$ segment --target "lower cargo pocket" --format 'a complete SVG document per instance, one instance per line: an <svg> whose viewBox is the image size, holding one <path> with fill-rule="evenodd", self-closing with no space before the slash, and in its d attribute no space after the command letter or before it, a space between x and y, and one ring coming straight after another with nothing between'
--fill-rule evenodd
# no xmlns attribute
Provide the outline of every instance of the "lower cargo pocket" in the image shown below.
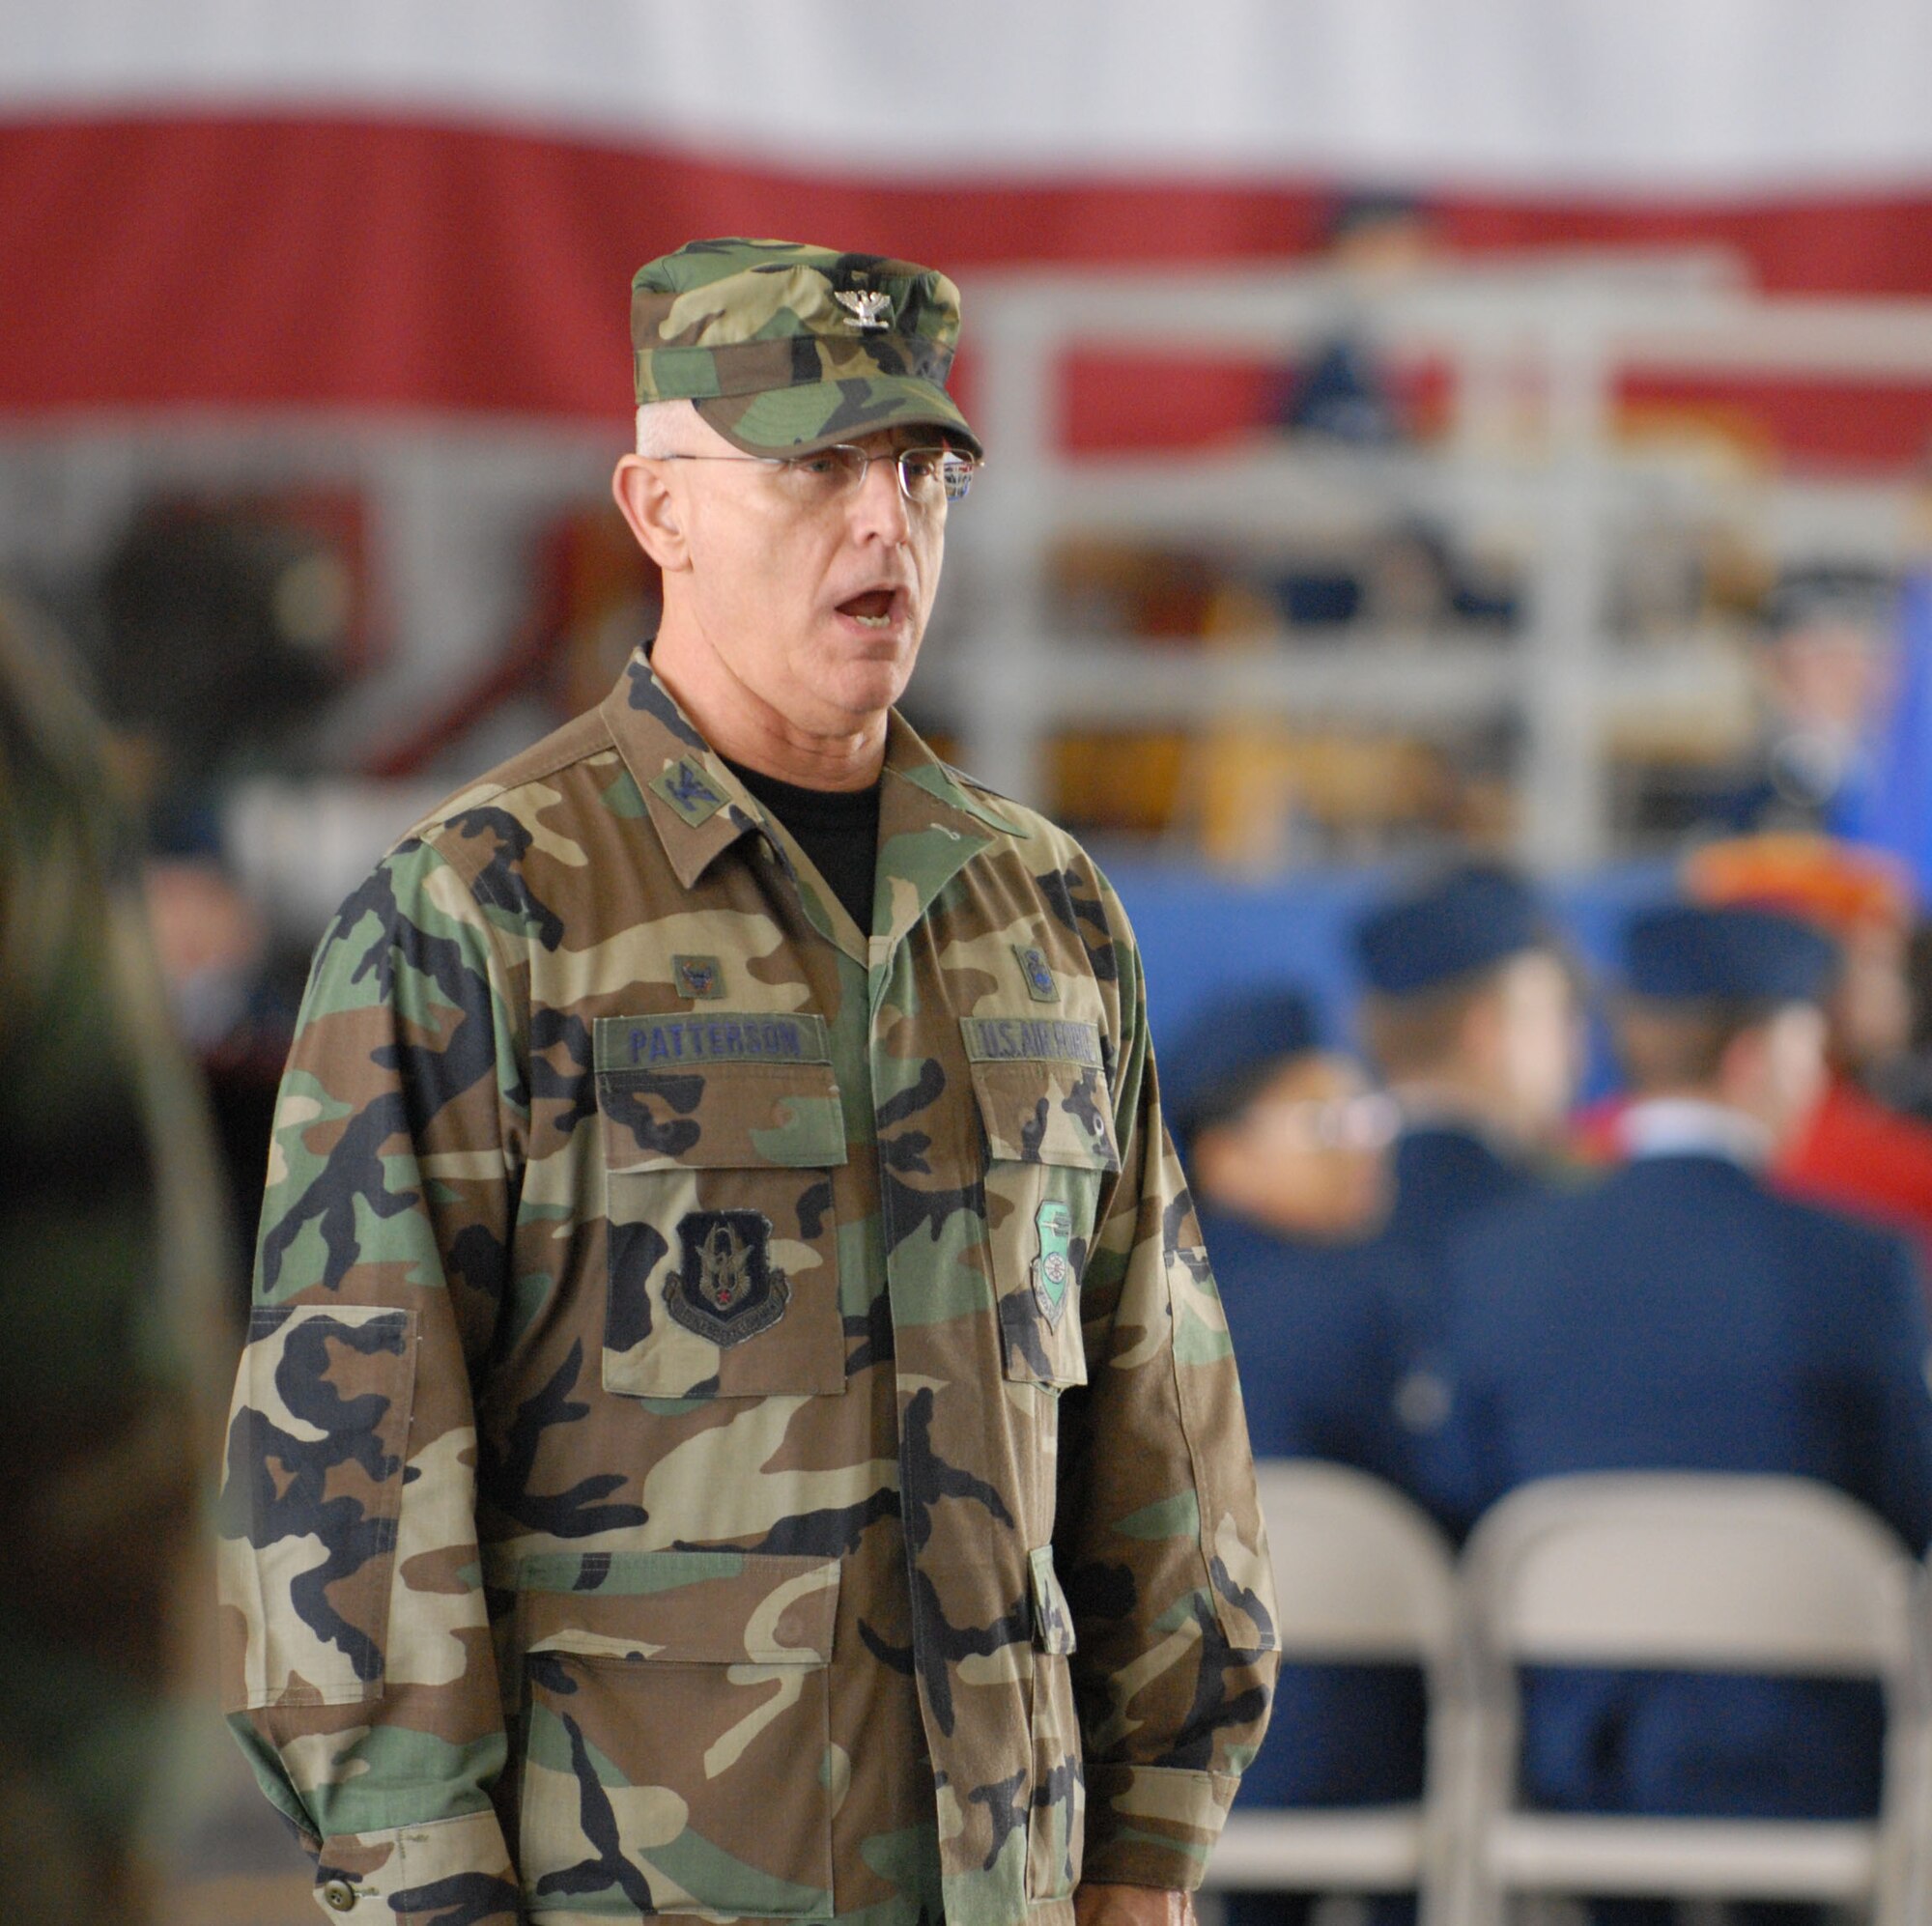
<svg viewBox="0 0 1932 1926"><path fill-rule="evenodd" d="M518 1857L532 1920L564 1913L681 1912L703 1917L829 1919L833 1912L829 1675L839 1564L810 1556L670 1551L549 1556L526 1561L520 1572L524 1719Z"/></svg>

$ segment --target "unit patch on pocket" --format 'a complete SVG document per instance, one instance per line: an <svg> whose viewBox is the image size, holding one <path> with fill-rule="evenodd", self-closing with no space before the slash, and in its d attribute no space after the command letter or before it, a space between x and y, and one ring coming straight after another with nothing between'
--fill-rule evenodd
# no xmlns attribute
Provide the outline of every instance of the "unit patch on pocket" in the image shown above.
<svg viewBox="0 0 1932 1926"><path fill-rule="evenodd" d="M678 1222L681 1260L665 1285L666 1307L673 1321L721 1346L738 1344L771 1327L783 1316L791 1292L784 1272L770 1265L769 1252L772 1223L762 1212L749 1210L691 1211Z"/></svg>
<svg viewBox="0 0 1932 1926"><path fill-rule="evenodd" d="M1033 1289L1049 1328L1056 1328L1063 1314L1072 1271L1070 1247L1073 1232L1072 1212L1065 1203L1049 1200L1041 1204L1035 1218L1039 1249L1032 1267Z"/></svg>

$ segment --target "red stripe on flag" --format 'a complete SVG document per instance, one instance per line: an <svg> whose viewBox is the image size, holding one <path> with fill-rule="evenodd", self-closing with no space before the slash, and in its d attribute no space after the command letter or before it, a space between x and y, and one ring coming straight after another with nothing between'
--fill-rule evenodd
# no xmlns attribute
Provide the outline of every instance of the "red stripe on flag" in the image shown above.
<svg viewBox="0 0 1932 1926"><path fill-rule="evenodd" d="M944 188L750 168L718 158L466 127L339 117L209 116L29 121L0 127L0 248L9 293L0 307L0 413L156 405L334 406L524 412L621 422L630 405L625 291L636 265L695 236L738 232L816 239L929 261L962 277L983 266L1249 261L1305 253L1318 242L1328 194L1309 183L1062 181ZM1734 208L1443 200L1444 239L1471 254L1565 243L1732 245L1768 290L1932 295L1932 193ZM1169 441L1252 420L1266 376L1226 367L1157 380L1141 361L1113 370L1084 362L1067 384L1068 432L1081 446Z"/></svg>

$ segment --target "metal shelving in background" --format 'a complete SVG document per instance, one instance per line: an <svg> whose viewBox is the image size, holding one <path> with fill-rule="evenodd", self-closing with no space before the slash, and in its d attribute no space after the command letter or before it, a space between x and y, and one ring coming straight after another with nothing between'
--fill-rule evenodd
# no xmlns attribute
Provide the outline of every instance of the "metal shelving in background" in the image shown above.
<svg viewBox="0 0 1932 1926"><path fill-rule="evenodd" d="M1633 374L1774 376L1892 382L1932 379L1932 304L1759 298L1719 255L1567 256L1427 272L1381 285L1320 271L1035 274L978 281L971 292L978 423L996 460L951 542L972 584L964 616L921 673L921 694L959 722L963 761L994 785L1028 799L1045 795L1048 743L1062 727L1132 722L1208 730L1265 720L1418 728L1494 721L1520 731L1517 853L1542 870L1586 866L1610 855L1609 758L1615 730L1638 723L1689 733L1748 702L1747 668L1735 637L1700 623L1634 642L1616 634L1610 615L1619 541L1637 528L1714 519L1742 529L1774 566L1829 560L1896 567L1913 544L1908 486L1714 467L1707 456L1619 439L1618 384ZM1225 552L1356 538L1405 521L1426 520L1462 538L1506 542L1521 558L1522 633L1472 640L1457 630L1409 635L1355 625L1322 647L1297 646L1287 631L1244 649L1192 648L1069 633L1055 626L1048 577L1055 545L1074 535L1212 543ZM1304 438L1257 436L1209 454L1068 456L1061 414L1060 370L1076 349L1293 361L1345 332L1389 357L1446 365L1452 401L1447 435L1428 446L1356 449Z"/></svg>

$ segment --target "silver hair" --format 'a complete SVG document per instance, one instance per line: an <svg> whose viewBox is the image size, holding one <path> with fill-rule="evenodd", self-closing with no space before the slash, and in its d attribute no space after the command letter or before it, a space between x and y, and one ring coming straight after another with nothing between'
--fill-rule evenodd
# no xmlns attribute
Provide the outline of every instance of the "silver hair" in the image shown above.
<svg viewBox="0 0 1932 1926"><path fill-rule="evenodd" d="M690 400L676 399L639 405L636 412L636 453L647 459L659 459L680 451L684 439L681 426L694 418L695 411Z"/></svg>

